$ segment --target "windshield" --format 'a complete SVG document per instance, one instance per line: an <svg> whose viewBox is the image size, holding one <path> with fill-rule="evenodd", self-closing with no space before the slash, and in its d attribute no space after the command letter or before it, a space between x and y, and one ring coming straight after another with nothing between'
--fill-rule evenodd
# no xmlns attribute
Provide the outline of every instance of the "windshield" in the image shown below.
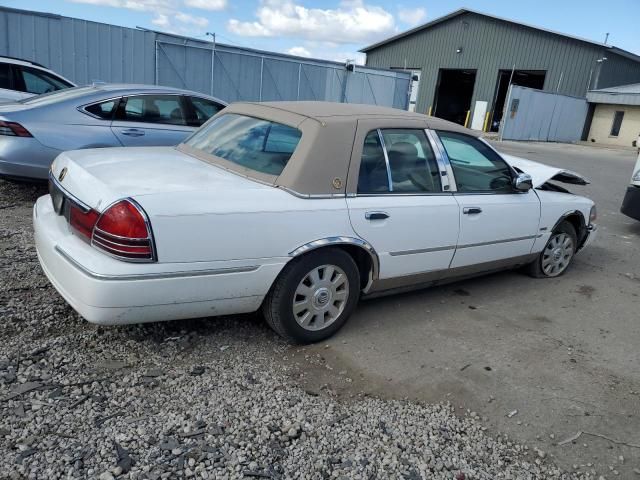
<svg viewBox="0 0 640 480"><path fill-rule="evenodd" d="M38 95L21 100L20 103L27 105L38 106L46 105L75 98L84 96L88 93L96 91L95 87L87 86L89 87L75 87Z"/></svg>
<svg viewBox="0 0 640 480"><path fill-rule="evenodd" d="M295 128L266 120L235 114L225 114L215 119L198 131L184 143L190 147L221 158L246 168L270 175L280 175L296 148L301 138L301 132Z"/></svg>

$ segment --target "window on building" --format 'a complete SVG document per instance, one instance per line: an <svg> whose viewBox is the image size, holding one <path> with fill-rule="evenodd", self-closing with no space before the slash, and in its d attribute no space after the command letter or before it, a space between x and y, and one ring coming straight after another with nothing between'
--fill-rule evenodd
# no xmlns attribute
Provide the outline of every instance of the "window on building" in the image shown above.
<svg viewBox="0 0 640 480"><path fill-rule="evenodd" d="M617 111L614 113L614 117L610 133L610 136L616 137L619 135L622 123L624 116L624 111Z"/></svg>

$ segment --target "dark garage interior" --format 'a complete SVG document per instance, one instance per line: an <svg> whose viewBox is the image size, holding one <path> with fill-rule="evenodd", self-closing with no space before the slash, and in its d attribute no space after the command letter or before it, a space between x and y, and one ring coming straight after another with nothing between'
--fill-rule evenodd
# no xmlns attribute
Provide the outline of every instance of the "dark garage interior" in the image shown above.
<svg viewBox="0 0 640 480"><path fill-rule="evenodd" d="M438 79L434 101L433 115L459 124L464 125L471 107L471 102L475 84L476 74L476 70L440 69Z"/></svg>
<svg viewBox="0 0 640 480"><path fill-rule="evenodd" d="M495 99L490 131L497 132L502 118L504 106L508 90L509 84L542 90L544 86L546 71L522 70L513 70L513 78L511 70L500 70L498 74Z"/></svg>

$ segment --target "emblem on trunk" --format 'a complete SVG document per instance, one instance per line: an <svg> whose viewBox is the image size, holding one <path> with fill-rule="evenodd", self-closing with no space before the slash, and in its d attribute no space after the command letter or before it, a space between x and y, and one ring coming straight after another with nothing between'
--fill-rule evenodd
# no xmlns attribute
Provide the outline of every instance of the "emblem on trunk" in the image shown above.
<svg viewBox="0 0 640 480"><path fill-rule="evenodd" d="M64 167L61 171L58 177L58 180L61 181L64 179L67 173L67 167Z"/></svg>

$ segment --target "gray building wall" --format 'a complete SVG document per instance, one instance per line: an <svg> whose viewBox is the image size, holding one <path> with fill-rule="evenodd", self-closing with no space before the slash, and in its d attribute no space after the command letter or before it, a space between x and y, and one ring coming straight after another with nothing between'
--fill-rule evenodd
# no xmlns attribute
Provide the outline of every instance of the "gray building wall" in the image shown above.
<svg viewBox="0 0 640 480"><path fill-rule="evenodd" d="M356 103L366 103L407 109L410 74L365 67L356 67L354 72L347 72L344 63L316 60L226 45L216 45L215 62L212 69L212 42L145 30L122 27L55 15L0 7L0 54L35 61L59 73L80 85L98 82L155 84L188 89L216 96L226 101L295 100L320 100Z"/></svg>
<svg viewBox="0 0 640 480"><path fill-rule="evenodd" d="M466 12L443 22L367 51L367 65L380 68L399 68L420 69L422 73L416 111L425 113L433 105L439 69L477 69L475 86L471 104L472 108L478 100L487 101L491 111L495 95L499 70L539 70L546 70L544 90L584 98L591 78L591 88L603 88L612 85L640 81L640 63L622 57L603 47L540 30L503 21L471 12ZM602 64L596 61L606 55L609 59ZM602 67L597 87L595 85L598 69ZM456 53L457 48L462 48L462 53Z"/></svg>
<svg viewBox="0 0 640 480"><path fill-rule="evenodd" d="M123 83L142 83L153 84L155 77L155 33L54 15L34 13L0 7L0 54L35 61L63 75L78 84L87 84L95 80Z"/></svg>

